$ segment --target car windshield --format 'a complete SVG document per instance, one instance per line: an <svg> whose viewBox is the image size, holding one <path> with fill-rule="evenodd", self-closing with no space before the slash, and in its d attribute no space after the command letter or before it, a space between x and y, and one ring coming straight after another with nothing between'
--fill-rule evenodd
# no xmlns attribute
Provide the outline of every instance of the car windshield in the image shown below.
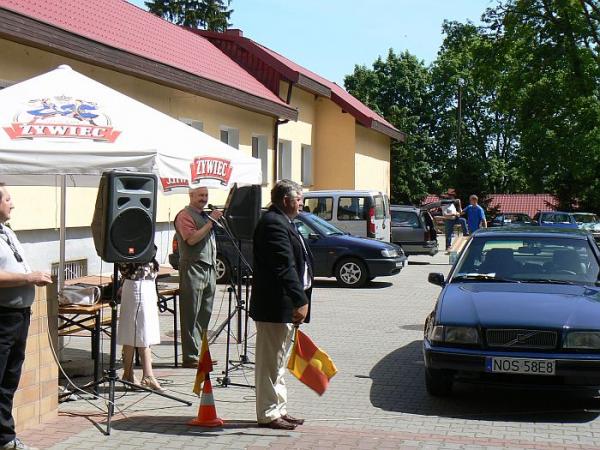
<svg viewBox="0 0 600 450"><path fill-rule="evenodd" d="M329 222L319 217L312 214L302 214L301 217L309 226L313 228L321 234L326 236L337 235L342 235L346 234L343 230L333 225Z"/></svg>
<svg viewBox="0 0 600 450"><path fill-rule="evenodd" d="M515 214L507 213L506 215L505 213L504 221L514 223L518 222L522 222L526 223L531 222L531 218L525 214Z"/></svg>
<svg viewBox="0 0 600 450"><path fill-rule="evenodd" d="M576 222L586 224L597 223L599 222L598 217L594 214L574 214L574 215Z"/></svg>
<svg viewBox="0 0 600 450"><path fill-rule="evenodd" d="M482 237L474 238L454 270L452 281L501 281L574 284L595 284L598 280L600 266L588 240L563 237Z"/></svg>
<svg viewBox="0 0 600 450"><path fill-rule="evenodd" d="M553 223L568 224L572 223L571 219L569 215L570 214L560 213L549 213L547 214L543 214L541 219L543 224L544 223Z"/></svg>

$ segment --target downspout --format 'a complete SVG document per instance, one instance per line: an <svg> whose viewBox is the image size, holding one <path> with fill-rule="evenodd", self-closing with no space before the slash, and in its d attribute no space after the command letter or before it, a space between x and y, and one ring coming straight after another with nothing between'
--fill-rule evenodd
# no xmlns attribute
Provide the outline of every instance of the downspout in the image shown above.
<svg viewBox="0 0 600 450"><path fill-rule="evenodd" d="M279 126L288 123L290 119L281 120L277 119L275 123L273 139L274 139L273 146L274 150L273 173L274 175L273 184L277 183L278 177L278 161L279 145L278 147ZM288 81L288 88L286 100L286 104L290 105L293 85L292 81Z"/></svg>

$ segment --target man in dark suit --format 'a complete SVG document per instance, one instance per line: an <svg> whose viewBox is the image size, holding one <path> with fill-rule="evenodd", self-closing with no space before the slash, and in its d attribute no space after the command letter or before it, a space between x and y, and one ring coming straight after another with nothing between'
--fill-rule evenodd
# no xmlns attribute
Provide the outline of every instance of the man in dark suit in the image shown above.
<svg viewBox="0 0 600 450"><path fill-rule="evenodd" d="M309 247L295 227L293 220L302 209L302 189L297 183L287 180L282 180L277 183L271 192L271 206L258 222L254 235L254 248L253 281L250 309L250 315L256 323L257 332L255 381L256 387L256 407L259 426L290 430L303 423L303 419L294 418L287 413L287 391L283 377L292 346L294 327L308 321L310 314L310 301L313 278L313 262Z"/></svg>

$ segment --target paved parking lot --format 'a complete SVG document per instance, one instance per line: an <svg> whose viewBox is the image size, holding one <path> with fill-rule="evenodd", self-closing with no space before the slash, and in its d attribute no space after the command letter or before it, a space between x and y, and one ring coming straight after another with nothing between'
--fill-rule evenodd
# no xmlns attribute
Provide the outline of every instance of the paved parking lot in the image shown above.
<svg viewBox="0 0 600 450"><path fill-rule="evenodd" d="M430 271L448 272L447 256L441 254L433 258L411 258L412 263L399 276L377 279L369 288L354 290L336 288L334 281L319 281L315 293L312 323L302 328L330 354L340 370L325 395L321 398L288 375L290 414L307 418L306 424L291 433L256 428L254 424L254 391L244 387L215 387L218 414L227 421L224 429L212 430L190 427L185 424L197 411L198 400L191 393L195 370L172 368L172 319L168 315L161 318L164 337L163 343L155 348L157 374L172 394L194 401L194 406L188 407L151 395L119 391L117 405L120 411L113 423L114 428L111 437L104 436L96 426L103 427L102 402L97 400L64 402L58 420L23 435L27 442L49 449L76 449L233 448L361 448L467 448L592 448L600 445L600 400L568 394L557 396L532 392L510 392L460 386L458 395L448 399L434 399L427 396L423 383L423 366L420 348L423 322L440 289L425 282ZM223 367L226 337L222 334L210 350L218 361L216 376ZM225 291L215 300L216 324L222 320L227 308ZM252 367L232 373L233 382L253 383ZM73 339L67 343L70 350L81 344L83 349L88 341ZM234 358L241 348L234 347Z"/></svg>

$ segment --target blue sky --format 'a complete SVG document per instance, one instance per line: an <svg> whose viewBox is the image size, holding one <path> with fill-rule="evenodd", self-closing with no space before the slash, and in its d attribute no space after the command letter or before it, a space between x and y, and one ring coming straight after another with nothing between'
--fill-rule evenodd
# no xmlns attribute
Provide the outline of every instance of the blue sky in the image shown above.
<svg viewBox="0 0 600 450"><path fill-rule="evenodd" d="M233 28L241 28L246 36L280 53L324 77L343 85L344 76L353 71L355 64L371 65L379 55L386 55L390 47L399 52L408 50L427 63L433 61L442 42L441 25L444 20L472 21L477 23L485 9L496 4L496 0L233 0L231 6L234 10L232 17ZM144 8L144 0L128 0L133 3Z"/></svg>

